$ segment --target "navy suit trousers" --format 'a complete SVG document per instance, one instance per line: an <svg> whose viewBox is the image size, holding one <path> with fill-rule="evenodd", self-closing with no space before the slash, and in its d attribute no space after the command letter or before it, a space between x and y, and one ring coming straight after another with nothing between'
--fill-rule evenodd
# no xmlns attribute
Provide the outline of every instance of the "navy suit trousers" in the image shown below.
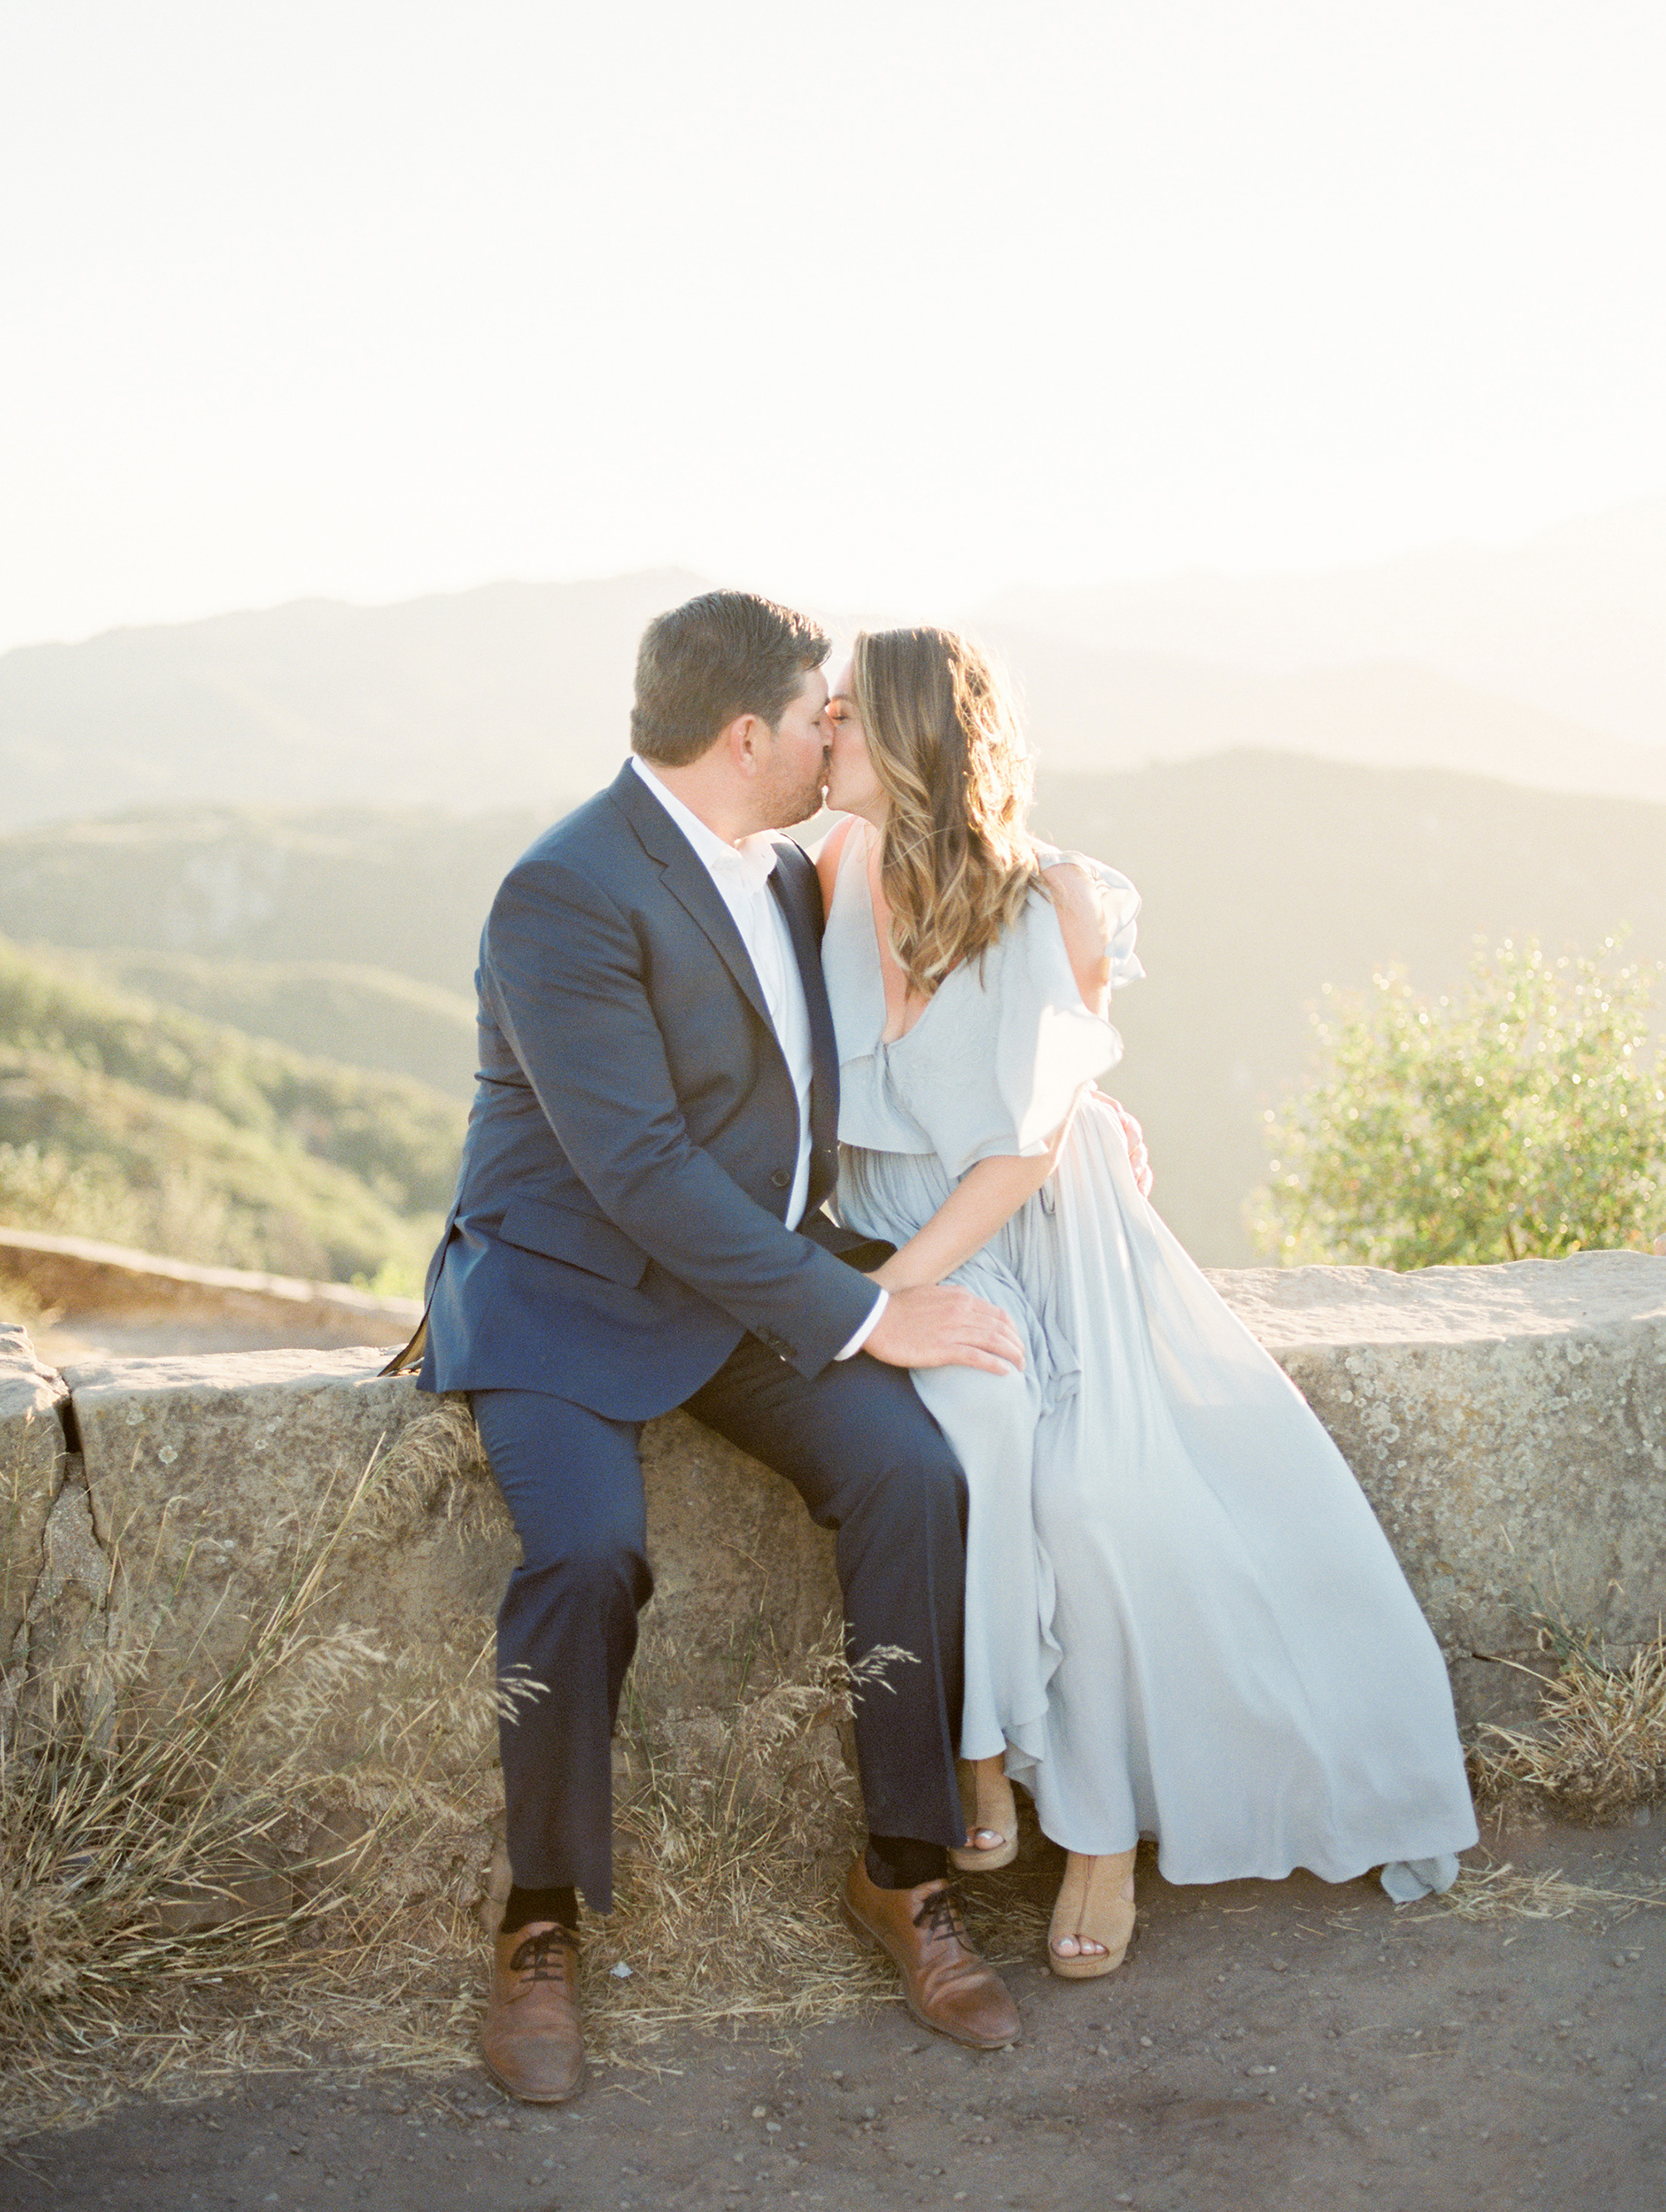
<svg viewBox="0 0 1666 2212"><path fill-rule="evenodd" d="M919 1663L891 1665L885 1690L860 1699L854 1727L869 1830L952 1845L965 1840L954 1764L959 1723L967 1488L958 1464L904 1372L859 1354L807 1380L749 1335L686 1409L795 1486L817 1525L832 1529L851 1658L889 1644L914 1653ZM636 1613L652 1593L637 1422L612 1420L562 1398L515 1389L471 1393L479 1433L523 1546L498 1616L497 1669L507 1696L501 1738L512 1875L523 1888L575 1885L599 1911L611 1907L611 1735L624 1676L636 1644Z"/></svg>

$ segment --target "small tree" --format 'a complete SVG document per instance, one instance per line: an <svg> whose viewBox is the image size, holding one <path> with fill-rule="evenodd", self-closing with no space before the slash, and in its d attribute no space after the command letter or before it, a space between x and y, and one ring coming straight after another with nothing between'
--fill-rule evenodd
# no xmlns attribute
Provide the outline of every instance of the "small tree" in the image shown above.
<svg viewBox="0 0 1666 2212"><path fill-rule="evenodd" d="M1432 1001L1415 993L1402 970L1375 973L1370 990L1315 1016L1320 1053L1307 1090L1267 1119L1272 1158L1256 1224L1262 1244L1280 1260L1363 1263L1396 1268L1563 1255L1585 1248L1648 1247L1666 1228L1666 1091L1650 1030L1650 1004L1659 967L1608 968L1586 958L1547 960L1536 942L1505 940L1493 951L1479 943L1466 988Z"/></svg>

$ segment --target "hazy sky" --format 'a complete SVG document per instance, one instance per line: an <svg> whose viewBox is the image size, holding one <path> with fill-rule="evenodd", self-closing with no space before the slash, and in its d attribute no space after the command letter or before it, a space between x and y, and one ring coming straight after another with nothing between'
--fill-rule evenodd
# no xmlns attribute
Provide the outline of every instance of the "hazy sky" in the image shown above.
<svg viewBox="0 0 1666 2212"><path fill-rule="evenodd" d="M320 592L375 600L513 575L555 578L672 562L827 604L964 605L1006 581L1077 581L1199 562L1242 568L1327 563L1456 534L1505 538L1568 514L1666 489L1666 9L1658 0L5 0L0 40L0 645Z"/></svg>

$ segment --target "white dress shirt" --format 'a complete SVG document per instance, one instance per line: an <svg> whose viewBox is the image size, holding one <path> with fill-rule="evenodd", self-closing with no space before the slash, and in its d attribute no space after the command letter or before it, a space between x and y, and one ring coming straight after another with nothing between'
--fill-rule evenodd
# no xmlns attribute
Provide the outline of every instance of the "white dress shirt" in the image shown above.
<svg viewBox="0 0 1666 2212"><path fill-rule="evenodd" d="M784 912L767 885L776 862L776 848L769 832L759 832L731 843L719 836L665 785L638 755L631 754L631 767L683 833L708 872L736 925L757 978L775 1035L794 1085L799 1111L799 1142L795 1172L784 1218L788 1229L796 1228L805 1212L811 1164L810 1101L812 1071L812 1036L802 980ZM849 1358L865 1343L888 1303L888 1293L880 1289L873 1310L836 1358Z"/></svg>

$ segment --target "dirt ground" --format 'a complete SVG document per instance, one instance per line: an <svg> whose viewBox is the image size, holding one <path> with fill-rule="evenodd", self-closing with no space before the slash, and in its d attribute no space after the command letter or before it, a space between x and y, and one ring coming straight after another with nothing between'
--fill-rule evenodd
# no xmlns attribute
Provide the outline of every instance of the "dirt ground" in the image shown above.
<svg viewBox="0 0 1666 2212"><path fill-rule="evenodd" d="M1310 1877L1191 1891L1168 1887L1142 1856L1140 1932L1124 1969L1098 1984L1063 1984L1031 1956L1008 1970L1025 2017L1025 2040L1011 2051L975 2055L921 2032L899 2006L793 2036L720 2039L690 2033L658 2048L662 2071L598 2070L573 2106L550 2112L514 2106L477 2069L442 2077L356 2072L325 2051L313 2074L259 2077L192 2105L137 2105L90 2126L14 2142L0 2165L0 2203L9 2212L367 2208L367 2212L637 2211L789 2205L829 2212L919 2205L1317 2212L1358 2204L1377 2212L1662 2212L1666 2185L1666 1910L1622 1899L1666 1893L1666 1817L1617 1828L1523 1827L1490 1834L1474 1863L1512 1864L1493 1887L1523 1898L1523 1878L1560 1874L1587 1899L1564 1918L1503 1910L1468 1917L1436 1902L1396 1910L1371 1881L1331 1889ZM1025 1879L1042 1902L1053 1869L1043 1859Z"/></svg>

